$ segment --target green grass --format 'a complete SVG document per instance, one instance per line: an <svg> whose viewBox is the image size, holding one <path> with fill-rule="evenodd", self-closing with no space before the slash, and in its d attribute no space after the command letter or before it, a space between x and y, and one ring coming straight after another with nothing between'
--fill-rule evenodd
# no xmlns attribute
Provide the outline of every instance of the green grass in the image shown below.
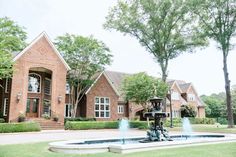
<svg viewBox="0 0 236 157"><path fill-rule="evenodd" d="M200 125L194 124L196 125L192 125L193 131L198 132L205 132L220 133L231 133L236 134L236 128L227 128L227 126L225 125L221 125L217 127L217 125L208 125L198 124ZM180 127L175 127L173 128L167 128L167 130L172 131L182 131L182 128Z"/></svg>
<svg viewBox="0 0 236 157"><path fill-rule="evenodd" d="M74 157L78 156L87 157L137 157L224 157L235 157L236 155L236 141L235 143L231 143L217 144L200 146L196 146L181 148L173 148L158 150L140 152L136 153L126 154L101 153L88 155L77 155L57 153L50 152L48 149L48 144L49 143L46 142L42 143L24 144L14 145L10 145L0 146L0 157Z"/></svg>

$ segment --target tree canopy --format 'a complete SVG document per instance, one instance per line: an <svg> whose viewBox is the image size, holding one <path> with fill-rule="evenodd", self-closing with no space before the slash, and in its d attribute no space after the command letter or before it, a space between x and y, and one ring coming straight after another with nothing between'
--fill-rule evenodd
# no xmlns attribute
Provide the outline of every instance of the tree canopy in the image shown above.
<svg viewBox="0 0 236 157"><path fill-rule="evenodd" d="M136 104L141 105L142 105L145 110L147 107L147 103L149 99L155 96L163 98L165 98L167 93L168 87L168 85L159 79L152 77L143 72L135 74L128 76L126 76L122 83L122 92L123 92L126 99L126 100L135 102Z"/></svg>
<svg viewBox="0 0 236 157"><path fill-rule="evenodd" d="M12 52L21 50L25 47L26 33L24 30L24 28L20 26L13 21L6 17L2 18L0 18L0 79L6 78L10 78L12 76L13 70Z"/></svg>
<svg viewBox="0 0 236 157"><path fill-rule="evenodd" d="M136 38L142 46L144 46L147 50L149 52L154 55L155 60L159 63L162 71L162 79L165 83L167 77L167 73L169 61L170 60L177 57L184 52L191 52L193 47L206 44L201 35L197 30L192 22L194 18L191 16L188 4L185 0L119 0L117 5L112 8L106 18L106 22L104 25L105 28L110 30L113 29L122 33L130 35Z"/></svg>
<svg viewBox="0 0 236 157"><path fill-rule="evenodd" d="M57 37L55 41L55 45L56 45L58 49L62 54L65 60L71 68L68 75L68 82L70 86L71 90L71 103L73 104L74 112L73 116L75 116L78 102L81 100L84 93L87 88L91 85L93 81L93 77L95 74L104 70L105 66L110 64L112 60L111 61L112 56L109 49L103 42L98 40L91 36L89 37L85 37L77 35L71 34L65 34L65 35Z"/></svg>
<svg viewBox="0 0 236 157"><path fill-rule="evenodd" d="M234 125L233 112L231 98L230 82L228 70L227 59L230 50L232 50L233 46L233 37L235 37L236 33L236 0L201 0L195 1L197 0L193 0L191 1L187 1L191 3L191 4L193 13L198 16L198 20L199 30L207 37L216 41L218 45L218 48L222 51L223 59L223 69L225 81L226 101L228 121L228 127L232 128Z"/></svg>

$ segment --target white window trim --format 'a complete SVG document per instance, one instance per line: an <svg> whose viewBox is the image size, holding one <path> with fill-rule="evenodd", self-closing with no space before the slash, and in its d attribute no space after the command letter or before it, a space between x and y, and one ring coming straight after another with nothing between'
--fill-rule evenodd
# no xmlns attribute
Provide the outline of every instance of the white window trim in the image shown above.
<svg viewBox="0 0 236 157"><path fill-rule="evenodd" d="M44 94L49 95L50 97L51 93L52 86L51 81L52 83L51 79L47 78L44 79L47 80L50 82L50 93L48 94L49 93L45 93L45 89L44 90ZM44 88L45 88L45 84L44 83Z"/></svg>
<svg viewBox="0 0 236 157"><path fill-rule="evenodd" d="M33 74L39 76L40 80L40 86L39 84L40 87L39 92L32 92L28 91L28 93L37 93L35 94L41 93L41 89L42 79L40 75L36 73L29 73L28 76L29 78L29 75ZM29 84L29 79L28 82Z"/></svg>
<svg viewBox="0 0 236 157"><path fill-rule="evenodd" d="M8 103L7 105L6 102L10 99L6 98L4 98L4 102L3 111L3 116L7 116L8 113L6 113L6 104L7 106L8 105L8 109L9 111L9 101Z"/></svg>
<svg viewBox="0 0 236 157"><path fill-rule="evenodd" d="M124 105L118 105L118 114L124 114Z"/></svg>
<svg viewBox="0 0 236 157"><path fill-rule="evenodd" d="M177 92L173 91L171 94L171 99L174 100L180 100L180 94ZM177 95L174 96L175 93ZM178 98L176 97L175 96L178 96Z"/></svg>
<svg viewBox="0 0 236 157"><path fill-rule="evenodd" d="M188 93L188 101L196 101L196 96L194 94L190 93L189 95ZM194 99L191 99L192 98Z"/></svg>
<svg viewBox="0 0 236 157"><path fill-rule="evenodd" d="M70 90L70 86L68 82L66 82L66 88L65 86L66 90L66 94L70 94L71 88ZM67 91L67 84L69 87L69 91Z"/></svg>
<svg viewBox="0 0 236 157"><path fill-rule="evenodd" d="M8 93L9 92L8 89L9 84L8 83L9 79L6 79L5 86L5 93Z"/></svg>
<svg viewBox="0 0 236 157"><path fill-rule="evenodd" d="M110 109L111 107L110 102L110 98L108 97L101 97L95 96L94 101L94 117L97 118L110 118L111 117L111 113ZM108 98L109 100L109 105L108 103L109 107L109 110L105 110L105 106L106 108L105 104L107 103L104 103L104 110L100 110L100 104L101 106L100 101L101 98L104 98L104 102L105 102L105 99ZM102 117L100 116L100 112L103 111L104 111L104 116L105 115L107 114L105 112L109 112L109 117L104 117L106 116ZM98 102L99 108L99 110L95 110L95 106L97 103L96 102L96 98L99 98L99 104ZM95 112L99 112L99 117L96 117L96 116Z"/></svg>

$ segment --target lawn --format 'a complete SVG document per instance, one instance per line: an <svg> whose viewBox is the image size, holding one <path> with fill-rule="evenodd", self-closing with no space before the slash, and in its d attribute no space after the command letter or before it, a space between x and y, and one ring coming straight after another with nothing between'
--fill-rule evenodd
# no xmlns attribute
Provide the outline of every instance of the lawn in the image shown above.
<svg viewBox="0 0 236 157"><path fill-rule="evenodd" d="M236 155L236 142L234 143L215 144L209 145L200 146L196 146L181 148L172 148L168 149L156 150L146 152L142 152L127 154L102 153L90 155L79 155L63 154L55 153L48 151L48 144L49 143L46 142L42 143L24 144L14 145L10 145L0 146L0 157L74 157L78 156L89 157L139 157L173 157L223 157L221 156L228 157L235 157Z"/></svg>
<svg viewBox="0 0 236 157"><path fill-rule="evenodd" d="M200 124L198 125L194 124L196 125L192 125L192 128L194 132L205 132L220 133L232 133L236 134L236 128L227 128L227 126L225 125L221 125L217 127L217 125L204 125ZM182 131L182 128L180 127L175 127L173 128L167 128L167 130L172 131Z"/></svg>

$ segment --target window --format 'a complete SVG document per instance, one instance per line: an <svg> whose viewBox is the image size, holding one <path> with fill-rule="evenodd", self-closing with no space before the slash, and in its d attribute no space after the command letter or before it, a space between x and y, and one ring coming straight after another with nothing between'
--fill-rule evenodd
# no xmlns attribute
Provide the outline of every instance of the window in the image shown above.
<svg viewBox="0 0 236 157"><path fill-rule="evenodd" d="M172 110L172 114L173 118L179 118L180 116L180 112L178 110L174 110L173 112Z"/></svg>
<svg viewBox="0 0 236 157"><path fill-rule="evenodd" d="M40 93L40 83L41 79L40 75L34 73L30 73L32 74L29 74L28 81L28 92L35 93Z"/></svg>
<svg viewBox="0 0 236 157"><path fill-rule="evenodd" d="M51 80L47 78L45 78L45 82L44 91L45 94L50 95L51 93Z"/></svg>
<svg viewBox="0 0 236 157"><path fill-rule="evenodd" d="M195 95L193 94L188 94L188 100L191 101L195 101Z"/></svg>
<svg viewBox="0 0 236 157"><path fill-rule="evenodd" d="M123 114L124 112L124 106L122 105L118 105L118 114Z"/></svg>
<svg viewBox="0 0 236 157"><path fill-rule="evenodd" d="M5 86L5 93L8 93L10 90L10 79L6 79Z"/></svg>
<svg viewBox="0 0 236 157"><path fill-rule="evenodd" d="M3 116L7 116L9 107L9 103L8 98L4 98L4 102L3 111Z"/></svg>
<svg viewBox="0 0 236 157"><path fill-rule="evenodd" d="M178 92L172 92L171 97L172 100L179 100L180 99L179 94Z"/></svg>
<svg viewBox="0 0 236 157"><path fill-rule="evenodd" d="M66 94L70 94L70 86L68 82L66 84Z"/></svg>
<svg viewBox="0 0 236 157"><path fill-rule="evenodd" d="M50 117L51 109L51 104L50 100L48 100L44 99L43 106L43 114L49 115Z"/></svg>
<svg viewBox="0 0 236 157"><path fill-rule="evenodd" d="M95 117L98 118L109 118L110 116L110 99L105 97L96 97L95 100Z"/></svg>
<svg viewBox="0 0 236 157"><path fill-rule="evenodd" d="M30 113L30 99L27 99L26 112L26 113Z"/></svg>
<svg viewBox="0 0 236 157"><path fill-rule="evenodd" d="M72 104L66 104L65 107L65 117L67 118L71 118L72 116Z"/></svg>

